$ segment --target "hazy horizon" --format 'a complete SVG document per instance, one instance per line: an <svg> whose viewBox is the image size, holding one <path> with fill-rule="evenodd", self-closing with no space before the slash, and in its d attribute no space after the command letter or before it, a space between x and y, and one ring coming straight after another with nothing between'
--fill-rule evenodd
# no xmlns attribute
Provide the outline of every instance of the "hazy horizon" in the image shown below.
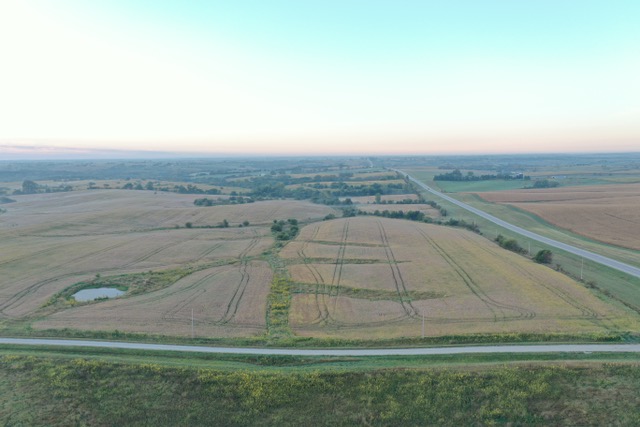
<svg viewBox="0 0 640 427"><path fill-rule="evenodd" d="M220 2L85 1L8 0L0 3L0 45L4 64L0 71L0 159L40 156L118 155L122 152L191 155L329 155L556 153L633 152L640 148L640 26L640 3L629 1L505 2L500 0L437 2L348 1L298 2L291 0Z"/></svg>

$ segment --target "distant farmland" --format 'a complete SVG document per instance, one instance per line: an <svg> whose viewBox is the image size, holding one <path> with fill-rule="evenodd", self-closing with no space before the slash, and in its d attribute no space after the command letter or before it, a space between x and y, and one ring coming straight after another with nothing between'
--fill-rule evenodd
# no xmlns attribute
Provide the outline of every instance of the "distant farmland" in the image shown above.
<svg viewBox="0 0 640 427"><path fill-rule="evenodd" d="M535 214L552 224L590 238L614 245L640 250L640 184L621 184L615 185L573 187L533 190L515 190L479 193L478 195L487 201L504 204L508 204Z"/></svg>
<svg viewBox="0 0 640 427"><path fill-rule="evenodd" d="M426 335L433 336L455 334L521 332L539 333L556 332L604 332L611 329L625 329L637 326L637 322L621 310L613 307L596 298L584 287L560 273L502 249L483 238L465 230L405 221L366 217L358 217L309 225L302 230L298 238L283 249L280 255L288 261L292 280L296 285L291 308L290 323L295 332L302 335L365 338L421 335L423 315Z"/></svg>
<svg viewBox="0 0 640 427"><path fill-rule="evenodd" d="M423 319L425 336L519 333L545 334L549 333L588 334L638 330L637 316L595 297L588 289L560 273L505 250L482 237L466 230L424 223L369 216L322 220L342 214L339 209L306 201L274 200L206 207L193 205L198 195L101 189L90 191L14 196L16 200L0 218L0 234L3 244L0 256L0 319L39 330L117 331L183 337L264 337L271 333L274 309L285 310L277 334L369 340L421 336ZM77 289L105 285L127 288L124 297L81 304L69 297ZM434 218L440 213L427 204L397 204L412 195L395 195L395 203L375 204L375 197L357 200L365 210L422 210ZM275 220L285 224L287 219L299 220L299 234L292 241L282 240L271 230ZM286 285L286 299L274 303L272 285L275 276Z"/></svg>
<svg viewBox="0 0 640 427"><path fill-rule="evenodd" d="M304 220L316 220L336 211L325 206L293 201L271 201L211 207L194 207L193 200L198 196L146 191L97 190L16 197L10 210L0 217L2 248L0 255L0 318L17 320L38 317L35 328L63 328L141 332L188 336L191 332L191 314L193 309L197 334L203 336L231 336L264 333L266 302L272 274L267 262L255 259L274 243L269 227L274 219L294 217ZM77 283L100 277L105 280L112 276L148 274L186 268L178 281L164 288L122 298L85 305L60 307L53 314L45 305L59 292ZM229 228L196 228L208 226L218 227L226 218ZM239 227L246 220L249 226Z"/></svg>

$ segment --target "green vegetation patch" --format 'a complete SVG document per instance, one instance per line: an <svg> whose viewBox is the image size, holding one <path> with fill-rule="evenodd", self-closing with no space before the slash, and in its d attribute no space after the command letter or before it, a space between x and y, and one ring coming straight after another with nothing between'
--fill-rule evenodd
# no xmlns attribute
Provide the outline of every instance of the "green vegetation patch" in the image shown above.
<svg viewBox="0 0 640 427"><path fill-rule="evenodd" d="M0 357L0 393L3 397L0 419L4 425L290 425L491 425L495 424L572 425L637 425L640 421L640 366L636 364L603 364L583 366L496 367L478 370L442 369L379 369L359 372L315 371L266 372L241 370L231 371L202 368L172 367L149 363L122 364L96 360L43 358L30 356L9 355Z"/></svg>
<svg viewBox="0 0 640 427"><path fill-rule="evenodd" d="M291 287L291 293L306 294L318 294L337 295L354 298L371 300L372 301L384 300L397 301L410 301L432 299L447 297L445 293L440 292L420 291L410 290L401 295L395 290L379 290L349 287L345 286L321 285L306 283L294 283Z"/></svg>
<svg viewBox="0 0 640 427"><path fill-rule="evenodd" d="M278 339L284 336L289 336L292 334L289 326L289 312L291 301L290 282L287 278L280 276L274 276L271 286L267 301L267 321L268 335L272 338Z"/></svg>

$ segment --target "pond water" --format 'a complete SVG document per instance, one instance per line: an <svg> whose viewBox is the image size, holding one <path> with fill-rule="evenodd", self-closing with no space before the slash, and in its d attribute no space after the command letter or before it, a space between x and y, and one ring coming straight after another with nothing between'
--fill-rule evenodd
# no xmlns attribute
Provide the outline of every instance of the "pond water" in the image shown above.
<svg viewBox="0 0 640 427"><path fill-rule="evenodd" d="M126 292L119 290L115 288L110 288L104 287L102 288L84 289L72 295L75 299L75 300L80 302L91 301L100 298L113 298L121 295Z"/></svg>

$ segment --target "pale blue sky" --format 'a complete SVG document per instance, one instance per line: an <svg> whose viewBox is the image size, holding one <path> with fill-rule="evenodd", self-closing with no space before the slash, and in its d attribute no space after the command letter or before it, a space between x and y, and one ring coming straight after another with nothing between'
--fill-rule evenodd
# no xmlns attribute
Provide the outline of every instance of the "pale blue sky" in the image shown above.
<svg viewBox="0 0 640 427"><path fill-rule="evenodd" d="M0 4L0 118L0 155L8 146L33 143L56 146L151 149L221 153L423 153L573 151L639 151L640 138L640 1L454 1L256 1L4 0Z"/></svg>

